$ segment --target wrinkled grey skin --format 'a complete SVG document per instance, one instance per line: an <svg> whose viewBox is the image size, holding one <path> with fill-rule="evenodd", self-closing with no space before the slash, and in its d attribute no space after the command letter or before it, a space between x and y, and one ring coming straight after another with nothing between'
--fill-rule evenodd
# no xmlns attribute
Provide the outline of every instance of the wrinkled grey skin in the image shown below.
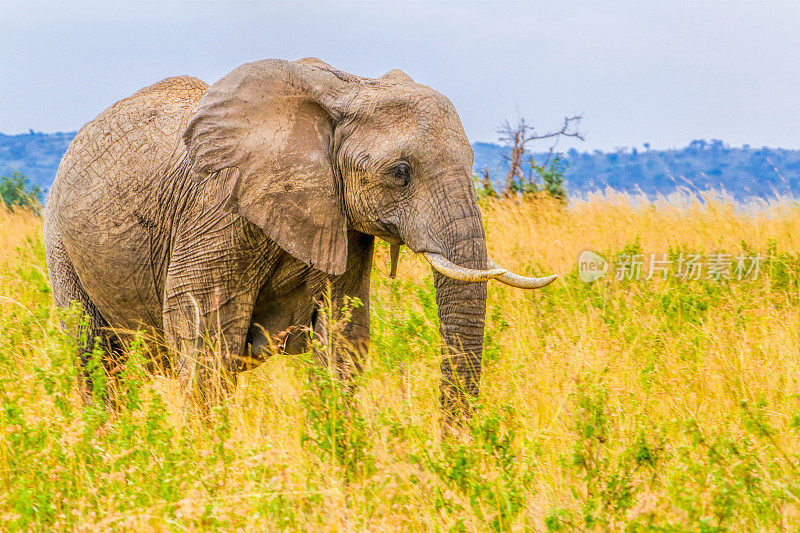
<svg viewBox="0 0 800 533"><path fill-rule="evenodd" d="M202 390L205 376L191 361L207 358L203 334L221 341L223 371L232 377L266 357L270 343L283 345L288 353L306 350L305 325L323 331L315 309L329 280L336 302L346 295L359 297L366 305L356 310L344 334L357 351L365 352L369 337L369 289L374 237L405 244L415 252L438 252L457 265L480 269L488 267L485 237L471 174L474 156L456 111L448 99L396 70L377 80L345 74L314 58L292 62L268 60L243 65L210 87L192 77L168 78L119 102L82 128L63 157L46 206L45 233L47 260L56 304L63 307L79 301L90 319L90 335L104 337L112 349L118 340L106 328L147 328L162 333L184 387L194 380ZM452 414L464 398L455 388L457 382L471 397L478 394L487 284L456 281L434 271L443 345L442 405ZM405 161L411 170L407 177L397 167Z"/></svg>

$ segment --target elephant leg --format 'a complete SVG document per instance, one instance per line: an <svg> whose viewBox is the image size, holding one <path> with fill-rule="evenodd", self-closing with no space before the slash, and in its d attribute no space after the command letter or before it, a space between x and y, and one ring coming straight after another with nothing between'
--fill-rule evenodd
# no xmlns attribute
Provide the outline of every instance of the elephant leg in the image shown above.
<svg viewBox="0 0 800 533"><path fill-rule="evenodd" d="M211 187L200 191L177 225L165 279L162 317L165 340L185 397L190 396L202 411L219 402L236 387L236 377L239 372L248 368L246 357L247 336L257 296L274 264L274 249L262 231L226 208L229 198L216 189Z"/></svg>
<svg viewBox="0 0 800 533"><path fill-rule="evenodd" d="M353 378L362 372L369 345L369 296L374 237L351 230L348 235L349 247L347 271L331 285L330 304L321 299L313 321L313 331L317 342L313 344L313 352L321 365L335 372L338 378L350 389ZM348 316L341 315L343 308Z"/></svg>
<svg viewBox="0 0 800 533"><path fill-rule="evenodd" d="M198 287L197 291L177 291L167 295L164 314L164 331L168 346L173 355L176 371L184 396L191 396L204 411L209 407L220 402L229 393L235 390L238 372L246 367L243 359L253 302L252 294L240 294L223 298L224 290L219 287L209 295L206 287Z"/></svg>
<svg viewBox="0 0 800 533"><path fill-rule="evenodd" d="M109 330L109 326L83 287L58 233L52 231L48 236L46 246L48 271L51 278L55 303L58 307L67 308L74 303L80 304L83 317L76 331L77 343L77 363L79 392L84 405L91 405L93 400L94 385L89 366L96 347L102 350L102 361L106 375L113 379L107 385L105 397L109 406L113 408L114 378L124 362L124 352L117 336Z"/></svg>

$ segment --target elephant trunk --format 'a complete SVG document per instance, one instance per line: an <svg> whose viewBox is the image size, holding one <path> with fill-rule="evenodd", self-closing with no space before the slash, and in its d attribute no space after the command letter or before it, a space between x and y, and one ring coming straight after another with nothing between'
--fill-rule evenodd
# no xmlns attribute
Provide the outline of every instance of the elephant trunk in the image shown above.
<svg viewBox="0 0 800 533"><path fill-rule="evenodd" d="M433 268L442 343L442 361L441 402L448 424L459 421L468 415L470 400L477 399L481 372L487 289L487 281L464 281L447 276ZM485 236L479 212L476 204L466 217L455 219L444 233L445 257L456 265L472 269L485 270L488 262Z"/></svg>

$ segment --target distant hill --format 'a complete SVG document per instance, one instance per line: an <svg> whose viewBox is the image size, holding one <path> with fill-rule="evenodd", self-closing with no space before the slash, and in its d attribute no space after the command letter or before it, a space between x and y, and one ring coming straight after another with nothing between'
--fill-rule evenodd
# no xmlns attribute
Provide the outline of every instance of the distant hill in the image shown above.
<svg viewBox="0 0 800 533"><path fill-rule="evenodd" d="M739 148L730 147L718 140L694 140L685 148L665 150L647 150L628 149L611 152L582 152L572 149L564 154L569 164L566 173L567 186L570 193L584 193L608 187L627 192L642 192L648 195L667 194L681 187L691 190L723 189L739 198L757 197L768 198L777 194L800 196L800 150L743 147ZM476 173L487 167L495 183L502 184L509 167L503 155L508 152L505 148L492 143L474 143ZM535 154L535 159L542 162L543 154Z"/></svg>
<svg viewBox="0 0 800 533"><path fill-rule="evenodd" d="M800 196L800 150L775 149L771 148L731 147L718 140L694 140L685 148L665 150L629 149L610 152L581 152L571 149L565 155L569 165L566 172L567 186L570 193L583 193L608 187L627 192L643 192L648 195L667 194L680 187L692 190L724 189L739 198L755 197L768 198L776 194ZM14 169L26 174L34 183L48 189L56 173L59 161L75 133L31 133L19 135L0 135L0 175L9 175ZM480 172L486 167L497 184L501 184L507 171L507 163L503 156L507 149L496 144L479 142L473 144L475 155L475 171ZM541 161L543 156L536 153L535 158Z"/></svg>
<svg viewBox="0 0 800 533"><path fill-rule="evenodd" d="M41 133L31 131L27 134L15 135L8 135L0 134L0 175L10 175L14 170L18 170L27 176L31 182L45 188L49 188L55 176L60 160L76 132L62 133Z"/></svg>

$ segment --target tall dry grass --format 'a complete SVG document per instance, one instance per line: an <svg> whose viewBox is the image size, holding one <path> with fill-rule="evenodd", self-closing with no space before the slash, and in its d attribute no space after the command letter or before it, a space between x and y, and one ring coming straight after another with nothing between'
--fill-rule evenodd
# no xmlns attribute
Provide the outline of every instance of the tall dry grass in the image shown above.
<svg viewBox="0 0 800 533"><path fill-rule="evenodd" d="M492 200L482 204L491 255L500 263L522 273L560 273L563 278L547 289L529 293L494 284L490 285L482 393L471 431L442 440L438 412L438 336L433 288L428 266L404 250L398 280L388 280L388 248L378 248L373 279L371 351L351 410L345 410L335 384L308 380L308 357L277 356L243 378L236 393L207 427L184 418L176 384L163 378L128 377L128 407L115 415L79 405L69 360L73 341L59 330L43 276L41 242L25 240L42 231L36 219L1 212L0 254L6 258L0 274L0 482L0 520L17 528L121 529L506 530L778 530L799 528L800 406L800 305L797 275L800 268L800 207L790 199L745 206L719 196L666 198L651 202L610 192L574 202L567 208L543 201ZM577 255L588 248L612 258L621 251L662 252L681 249L699 253L757 251L768 258L757 281L614 280L612 275L590 285L579 281L575 269ZM134 369L143 350L133 347Z"/></svg>
<svg viewBox="0 0 800 533"><path fill-rule="evenodd" d="M0 202L0 252L4 255L11 253L17 247L25 241L25 239L32 235L38 235L41 231L42 222L37 214L30 210L26 209L18 209L14 211L9 210Z"/></svg>

